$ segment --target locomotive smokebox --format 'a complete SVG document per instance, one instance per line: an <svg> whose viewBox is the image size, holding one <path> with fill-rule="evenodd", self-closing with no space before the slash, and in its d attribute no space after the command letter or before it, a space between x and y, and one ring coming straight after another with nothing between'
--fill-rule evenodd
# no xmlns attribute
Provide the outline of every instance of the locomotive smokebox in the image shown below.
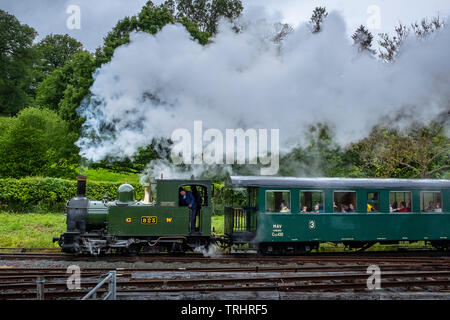
<svg viewBox="0 0 450 320"><path fill-rule="evenodd" d="M86 176L78 176L77 179L77 197L85 197L86 195L86 180L87 180Z"/></svg>

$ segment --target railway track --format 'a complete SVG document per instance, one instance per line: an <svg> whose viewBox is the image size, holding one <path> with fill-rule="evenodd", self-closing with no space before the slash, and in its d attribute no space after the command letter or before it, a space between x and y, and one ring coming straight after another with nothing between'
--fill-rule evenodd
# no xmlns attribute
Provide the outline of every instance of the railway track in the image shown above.
<svg viewBox="0 0 450 320"><path fill-rule="evenodd" d="M220 267L172 268L116 268L117 276L117 294L119 298L150 296L154 298L165 294L171 297L191 292L216 295L222 298L224 294L270 292L284 293L339 292L350 291L367 294L367 266L350 262L339 265L293 266L277 266L237 267L224 266ZM0 299L36 299L37 294L36 283L37 278L45 279L44 299L74 299L82 297L94 287L109 269L103 268L81 268L81 288L77 290L69 290L66 283L68 275L65 268L0 268ZM427 263L418 262L414 264L396 263L388 262L380 266L382 272L381 285L384 290L399 290L406 292L417 290L447 294L450 286L450 266L448 260L443 262ZM106 292L104 288L99 293Z"/></svg>
<svg viewBox="0 0 450 320"><path fill-rule="evenodd" d="M450 261L450 255L436 251L426 252L420 251L419 253L412 251L399 253L389 252L335 253L317 253L301 256L261 256L254 254L233 254L214 257L206 257L201 254L187 254L180 256L173 256L165 254L154 254L134 256L133 257L108 255L104 256L79 256L62 253L34 252L16 252L0 253L0 260L40 260L63 261L81 261L94 262L98 261L111 262L160 262L169 263L173 262L190 263L194 262L207 263L237 263L241 264L256 263L262 264L267 263L285 264L292 263L302 264L311 262L320 264L325 263L334 262L338 263L353 262L365 263L370 262L376 262L427 263L434 263L438 261Z"/></svg>

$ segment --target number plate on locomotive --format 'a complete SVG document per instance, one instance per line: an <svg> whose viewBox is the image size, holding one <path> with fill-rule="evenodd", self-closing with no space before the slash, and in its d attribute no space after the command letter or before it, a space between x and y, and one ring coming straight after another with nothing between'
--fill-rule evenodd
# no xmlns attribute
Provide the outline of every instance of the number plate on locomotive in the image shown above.
<svg viewBox="0 0 450 320"><path fill-rule="evenodd" d="M153 216L142 216L141 219L141 224L149 224L147 225L157 224L157 217Z"/></svg>

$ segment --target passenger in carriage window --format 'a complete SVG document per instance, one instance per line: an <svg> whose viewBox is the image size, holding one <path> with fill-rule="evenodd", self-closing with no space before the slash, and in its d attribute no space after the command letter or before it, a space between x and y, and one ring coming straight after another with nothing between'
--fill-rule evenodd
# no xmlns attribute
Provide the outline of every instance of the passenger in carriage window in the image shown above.
<svg viewBox="0 0 450 320"><path fill-rule="evenodd" d="M442 208L440 208L440 204L438 203L437 202L435 208L434 212L442 212Z"/></svg>
<svg viewBox="0 0 450 320"><path fill-rule="evenodd" d="M399 212L408 212L408 210L406 206L406 204L403 200L400 204L400 208L396 211Z"/></svg>
<svg viewBox="0 0 450 320"><path fill-rule="evenodd" d="M350 203L349 206L349 208L347 212L355 212L355 209L352 203Z"/></svg>
<svg viewBox="0 0 450 320"><path fill-rule="evenodd" d="M323 213L323 209L322 209L320 204L318 203L316 203L314 207L314 208L313 212L316 213Z"/></svg>
<svg viewBox="0 0 450 320"><path fill-rule="evenodd" d="M302 211L301 209L301 213L308 213L309 212L307 206L303 206Z"/></svg>
<svg viewBox="0 0 450 320"><path fill-rule="evenodd" d="M425 211L428 212L433 212L435 210L435 206L433 202L431 201L430 200L429 205Z"/></svg>
<svg viewBox="0 0 450 320"><path fill-rule="evenodd" d="M341 204L341 212L344 213L348 212L348 206L344 204Z"/></svg>
<svg viewBox="0 0 450 320"><path fill-rule="evenodd" d="M392 212L397 212L399 210L398 207L398 203L395 201L392 205Z"/></svg>
<svg viewBox="0 0 450 320"><path fill-rule="evenodd" d="M286 205L286 203L283 199L281 202L280 208L280 212L287 213L291 212L290 211L290 210Z"/></svg>

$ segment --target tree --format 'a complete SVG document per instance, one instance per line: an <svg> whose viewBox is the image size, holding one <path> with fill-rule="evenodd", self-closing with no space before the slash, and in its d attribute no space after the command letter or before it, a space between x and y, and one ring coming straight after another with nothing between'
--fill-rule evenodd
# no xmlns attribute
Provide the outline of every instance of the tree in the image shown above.
<svg viewBox="0 0 450 320"><path fill-rule="evenodd" d="M117 172L139 173L143 172L148 164L153 160L160 159L164 158L168 160L170 154L170 150L168 150L168 141L164 140L158 141L154 139L149 146L139 148L133 156L133 160L127 157L127 158L120 160L115 159L110 157L96 163L89 164L91 168L102 168Z"/></svg>
<svg viewBox="0 0 450 320"><path fill-rule="evenodd" d="M333 130L326 124L320 123L318 124L309 126L306 132L306 139L307 143L305 147L297 147L287 154L283 155L280 160L280 174L284 176L344 176L348 174L347 165L343 159L343 153L340 146L333 140Z"/></svg>
<svg viewBox="0 0 450 320"><path fill-rule="evenodd" d="M427 19L422 19L420 23L416 22L412 24L411 25L412 30L418 39L425 39L431 34L445 26L445 22L441 20L439 16L438 17L434 17L429 23Z"/></svg>
<svg viewBox="0 0 450 320"><path fill-rule="evenodd" d="M290 25L286 23L277 23L274 25L275 33L275 34L272 39L273 42L278 44L282 42L287 36L288 35L293 32L293 27Z"/></svg>
<svg viewBox="0 0 450 320"><path fill-rule="evenodd" d="M379 127L375 127L372 131L369 137L354 144L349 148L349 152L355 154L356 165L362 169L366 176L373 177L424 178L435 178L440 177L450 170L450 138L445 135L445 126L441 123L434 122L427 126L415 124L403 132L396 130Z"/></svg>
<svg viewBox="0 0 450 320"><path fill-rule="evenodd" d="M383 33L379 34L380 38L379 44L381 48L379 50L379 57L386 62L393 62L398 55L400 54L400 50L402 45L404 41L409 35L410 29L404 25L400 23L395 29L396 34L391 38L387 33Z"/></svg>
<svg viewBox="0 0 450 320"><path fill-rule="evenodd" d="M56 69L43 80L37 88L36 101L36 106L47 108L56 111L63 119L67 121L71 130L78 133L84 120L79 117L76 111L84 98L89 94L89 90L94 80L92 75L95 70L95 61L93 55L86 51L80 51L73 54L71 59L62 67Z"/></svg>
<svg viewBox="0 0 450 320"><path fill-rule="evenodd" d="M130 41L129 36L131 32L140 31L155 34L168 24L177 22L185 26L187 30L194 39L198 40L200 44L204 45L208 43L209 37L217 32L217 26L219 19L223 17L231 21L237 18L240 14L243 8L240 0L175 0L168 0L157 6L149 0L137 16L127 17L119 21L113 29L105 38L103 46L96 50L96 65L99 66L110 61L116 48Z"/></svg>
<svg viewBox="0 0 450 320"><path fill-rule="evenodd" d="M325 7L316 7L313 12L311 19L310 17L310 22L311 32L313 33L317 33L321 31L321 27L324 20L328 15L328 14Z"/></svg>
<svg viewBox="0 0 450 320"><path fill-rule="evenodd" d="M15 118L11 119L0 138L0 176L17 178L28 176L45 176L73 178L76 174L76 170L79 160L77 154L77 149L74 144L77 135L70 132L66 123L54 112L46 109L30 108L26 108L19 113Z"/></svg>
<svg viewBox="0 0 450 320"><path fill-rule="evenodd" d="M48 74L58 68L62 68L71 58L76 52L82 51L83 47L81 43L76 40L68 35L51 34L45 38L35 45L35 49L36 49L39 55L39 67L40 71L44 74Z"/></svg>
<svg viewBox="0 0 450 320"><path fill-rule="evenodd" d="M178 20L186 18L198 25L200 31L206 31L213 36L217 33L217 28L220 18L226 18L231 22L240 16L243 9L242 2L239 0L176 0L176 11L175 15Z"/></svg>
<svg viewBox="0 0 450 320"><path fill-rule="evenodd" d="M13 16L0 9L0 114L9 115L13 115L25 107L30 103L33 92L32 84L33 80L33 60L35 56L35 52L32 48L32 44L37 34L35 30L27 25L23 25Z"/></svg>
<svg viewBox="0 0 450 320"><path fill-rule="evenodd" d="M99 66L110 61L116 48L124 44L129 43L130 39L129 36L131 32L138 31L147 32L151 34L155 34L165 26L166 24L175 22L173 15L173 4L167 2L160 5L156 6L149 0L137 16L127 17L119 21L113 29L105 38L103 46L97 49L95 54L96 58L96 65Z"/></svg>
<svg viewBox="0 0 450 320"><path fill-rule="evenodd" d="M370 54L374 54L377 52L376 51L372 49L372 46L373 36L362 24L355 32L352 36L352 38L354 42L354 46L358 49L358 52L366 52Z"/></svg>
<svg viewBox="0 0 450 320"><path fill-rule="evenodd" d="M412 31L417 38L417 39L422 40L428 38L432 34L437 31L445 27L445 23L438 17L433 17L429 23L427 19L422 19L420 23L416 22L411 24L411 28L406 26L401 23L395 29L395 35L391 38L388 34L384 33L379 34L381 39L379 42L381 48L379 50L379 57L386 62L393 62L397 58L401 51L401 47L403 43Z"/></svg>

